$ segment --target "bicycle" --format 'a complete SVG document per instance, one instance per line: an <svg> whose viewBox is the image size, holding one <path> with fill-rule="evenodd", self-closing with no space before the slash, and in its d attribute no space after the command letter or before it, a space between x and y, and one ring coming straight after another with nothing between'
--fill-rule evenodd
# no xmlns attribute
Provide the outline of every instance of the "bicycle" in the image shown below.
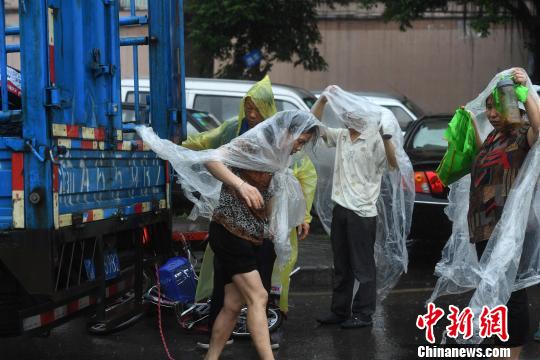
<svg viewBox="0 0 540 360"><path fill-rule="evenodd" d="M179 302L169 298L164 294L159 292L157 285L153 285L147 290L143 296L143 302L148 304L159 305L166 309L172 310L176 317L179 325L187 331L208 332L208 322L210 314L210 307L211 299L205 302L201 302L189 304ZM279 289L272 289L270 296L271 300L267 308L268 327L270 332L276 331L282 324L284 315L277 304L279 297ZM247 307L243 306L232 335L240 338L250 336L247 324ZM182 251L193 268L199 260L192 253L190 245L185 238L181 238L180 241ZM290 273L291 276L301 269L298 267Z"/></svg>

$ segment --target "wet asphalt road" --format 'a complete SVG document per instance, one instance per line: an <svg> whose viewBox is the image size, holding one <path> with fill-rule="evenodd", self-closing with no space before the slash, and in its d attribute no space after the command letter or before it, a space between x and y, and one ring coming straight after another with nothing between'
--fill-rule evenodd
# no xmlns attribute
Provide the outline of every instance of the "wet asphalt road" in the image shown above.
<svg viewBox="0 0 540 360"><path fill-rule="evenodd" d="M397 287L378 308L374 318L373 328L343 330L336 326L319 326L313 318L329 310L330 289L318 289L314 291L292 292L289 317L280 329L281 347L275 354L277 359L417 359L417 346L426 344L423 333L415 328L416 317L424 312L424 302L429 295L435 279L431 274L440 252L441 243L429 241L417 241L411 249L409 274L403 276ZM134 326L116 334L103 337L89 336L85 330L85 320L81 318L57 328L47 337L0 339L0 359L131 359L167 359L161 340L155 315L148 315ZM200 335L183 332L176 323L175 318L169 313L164 313L163 329L171 354L177 360L203 359L204 353L196 348L196 341L205 337ZM236 340L234 344L227 347L221 359L257 359L256 354L249 340ZM540 314L540 290L536 286L529 291L532 332L536 327ZM521 359L540 359L540 343L531 342L525 348ZM466 297L445 299L439 305L445 308L449 304L464 306ZM436 338L441 339L441 329L446 323L436 328Z"/></svg>

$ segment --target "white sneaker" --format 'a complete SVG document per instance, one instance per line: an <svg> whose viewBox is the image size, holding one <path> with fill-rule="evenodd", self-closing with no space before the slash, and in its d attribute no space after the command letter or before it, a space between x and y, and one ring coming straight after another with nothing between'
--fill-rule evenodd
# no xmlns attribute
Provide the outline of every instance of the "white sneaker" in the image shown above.
<svg viewBox="0 0 540 360"><path fill-rule="evenodd" d="M196 344L198 348L206 350L209 349L209 339L205 340L207 341L200 341ZM229 338L225 344L226 346L234 343L234 339L233 338Z"/></svg>
<svg viewBox="0 0 540 360"><path fill-rule="evenodd" d="M270 337L271 349L274 350L281 348L279 342L281 337L279 331L275 331L277 332L270 333Z"/></svg>

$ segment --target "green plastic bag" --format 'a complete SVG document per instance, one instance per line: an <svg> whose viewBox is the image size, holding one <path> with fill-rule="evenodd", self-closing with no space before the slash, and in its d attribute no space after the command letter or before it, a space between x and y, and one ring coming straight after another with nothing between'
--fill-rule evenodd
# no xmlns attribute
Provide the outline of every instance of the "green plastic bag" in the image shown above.
<svg viewBox="0 0 540 360"><path fill-rule="evenodd" d="M478 152L476 141L476 135L475 130L470 113L459 107L456 111L445 132L444 136L448 142L448 148L443 158L436 171L437 175L443 184L447 186L469 173L475 157Z"/></svg>

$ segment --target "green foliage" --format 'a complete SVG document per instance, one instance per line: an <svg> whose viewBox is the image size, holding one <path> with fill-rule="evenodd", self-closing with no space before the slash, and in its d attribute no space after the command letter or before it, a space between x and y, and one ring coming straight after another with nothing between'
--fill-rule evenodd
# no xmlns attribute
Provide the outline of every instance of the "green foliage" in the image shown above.
<svg viewBox="0 0 540 360"><path fill-rule="evenodd" d="M186 6L188 34L188 40L202 61L216 58L226 63L218 71L217 75L223 77L260 79L270 70L274 61L291 62L296 66L300 65L308 71L326 70L327 64L316 47L321 41L321 36L317 26L316 7L321 4L345 4L351 2L344 0L331 1L301 0L188 0ZM260 49L264 55L260 66L246 70L241 57L255 49Z"/></svg>

